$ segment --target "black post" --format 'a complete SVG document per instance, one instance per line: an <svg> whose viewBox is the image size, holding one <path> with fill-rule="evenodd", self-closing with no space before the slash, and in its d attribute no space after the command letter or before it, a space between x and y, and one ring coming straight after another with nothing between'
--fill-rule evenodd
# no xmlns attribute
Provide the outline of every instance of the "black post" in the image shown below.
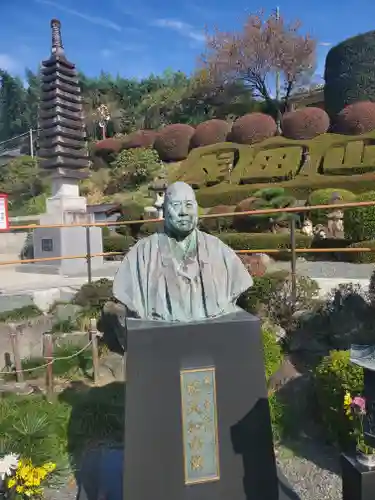
<svg viewBox="0 0 375 500"><path fill-rule="evenodd" d="M291 249L291 268L292 290L292 302L293 308L295 307L297 296L296 270L296 238L295 236L296 226L294 217L292 217L290 221L290 227Z"/></svg>
<svg viewBox="0 0 375 500"><path fill-rule="evenodd" d="M92 283L92 272L91 251L90 230L90 226L85 226L86 232L86 257L87 265L88 283Z"/></svg>

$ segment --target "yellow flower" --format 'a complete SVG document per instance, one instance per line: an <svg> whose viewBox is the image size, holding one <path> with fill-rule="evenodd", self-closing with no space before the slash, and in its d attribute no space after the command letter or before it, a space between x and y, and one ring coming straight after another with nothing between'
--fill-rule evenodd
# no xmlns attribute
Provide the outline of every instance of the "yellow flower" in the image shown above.
<svg viewBox="0 0 375 500"><path fill-rule="evenodd" d="M346 415L351 415L351 409L352 399L351 395L349 391L346 391L344 397L344 404L343 404L345 411Z"/></svg>
<svg viewBox="0 0 375 500"><path fill-rule="evenodd" d="M48 473L53 472L56 468L56 464L52 462L47 462L41 467Z"/></svg>
<svg viewBox="0 0 375 500"><path fill-rule="evenodd" d="M25 488L23 488L25 487L21 485L17 485L16 488L16 492L19 493L23 493Z"/></svg>
<svg viewBox="0 0 375 500"><path fill-rule="evenodd" d="M9 488L13 488L16 484L16 479L14 478L10 478L7 483L8 487Z"/></svg>

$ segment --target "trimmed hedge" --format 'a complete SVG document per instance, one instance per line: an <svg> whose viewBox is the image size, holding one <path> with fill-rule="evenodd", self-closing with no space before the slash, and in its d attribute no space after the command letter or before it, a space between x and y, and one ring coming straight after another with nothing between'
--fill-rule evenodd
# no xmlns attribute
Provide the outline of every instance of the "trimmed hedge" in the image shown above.
<svg viewBox="0 0 375 500"><path fill-rule="evenodd" d="M325 78L324 94L325 108L329 115L333 118L347 105L360 101L375 100L375 68L373 62L375 58L375 31L371 31L345 40L329 50L326 58L324 80Z"/></svg>
<svg viewBox="0 0 375 500"><path fill-rule="evenodd" d="M260 142L275 135L277 130L276 122L271 116L261 113L249 113L237 119L234 123L231 131L228 135L227 140L230 142L249 145Z"/></svg>
<svg viewBox="0 0 375 500"><path fill-rule="evenodd" d="M130 236L125 236L114 234L115 235L103 236L103 252L120 252L125 254L135 242L134 238Z"/></svg>
<svg viewBox="0 0 375 500"><path fill-rule="evenodd" d="M310 139L327 132L330 122L328 114L320 108L312 107L306 107L290 112L284 114L282 118L282 128L283 136L287 138L299 140Z"/></svg>
<svg viewBox="0 0 375 500"><path fill-rule="evenodd" d="M370 240L368 241L361 241L350 245L351 248L372 248L374 251L372 252L360 252L350 253L346 254L346 260L356 263L375 263L375 244L375 240Z"/></svg>
<svg viewBox="0 0 375 500"><path fill-rule="evenodd" d="M360 135L371 131L375 129L375 103L368 101L358 102L347 106L338 113L335 120L335 132L348 135Z"/></svg>
<svg viewBox="0 0 375 500"><path fill-rule="evenodd" d="M141 148L152 148L154 144L156 138L157 132L153 130L139 130L129 134L123 141L122 145L124 149Z"/></svg>
<svg viewBox="0 0 375 500"><path fill-rule="evenodd" d="M355 242L375 239L375 206L370 206L366 207L361 207L344 210L344 221L345 237ZM375 191L371 191L357 196L356 201L360 202L371 201L375 201Z"/></svg>
<svg viewBox="0 0 375 500"><path fill-rule="evenodd" d="M212 119L199 124L196 128L190 142L190 148L202 147L205 146L225 142L228 134L230 132L231 126L228 122L218 119Z"/></svg>
<svg viewBox="0 0 375 500"><path fill-rule="evenodd" d="M90 149L93 156L100 158L109 164L113 161L122 148L122 140L112 138L108 138L97 142L91 145Z"/></svg>
<svg viewBox="0 0 375 500"><path fill-rule="evenodd" d="M144 208L136 203L130 203L121 207L121 214L118 218L116 222L141 220L144 218ZM116 233L127 236L137 237L141 227L142 227L143 223L126 225L126 224L115 226Z"/></svg>
<svg viewBox="0 0 375 500"><path fill-rule="evenodd" d="M285 194L293 196L297 199L307 199L310 194L315 190L320 189L325 189L331 187L336 189L344 189L357 194L368 192L370 188L375 190L375 174L371 173L361 175L345 176L334 176L316 175L309 177L304 177L300 176L290 181L276 183L285 189ZM234 205L250 196L257 190L269 186L269 183L238 185L223 183L212 187L205 187L198 190L196 194L199 205L206 209L221 204L226 205Z"/></svg>
<svg viewBox="0 0 375 500"><path fill-rule="evenodd" d="M223 242L235 250L251 250L274 249L290 249L290 234L286 233L272 234L274 233L217 233L216 236L220 238ZM296 248L310 248L312 240L312 238L297 232L296 235ZM270 255L275 259L283 260L285 259L289 259L289 253L279 252L281 253L271 253Z"/></svg>
<svg viewBox="0 0 375 500"><path fill-rule="evenodd" d="M332 198L334 194L338 194L340 197L343 203L348 202L354 202L356 199L356 195L350 191L342 189L327 188L325 189L320 189L312 192L308 199L308 205L318 205L329 204L332 202ZM322 210L312 210L309 214L312 221L314 225L319 224L327 225L327 215L329 211L320 209Z"/></svg>
<svg viewBox="0 0 375 500"><path fill-rule="evenodd" d="M166 126L160 130L155 140L154 147L158 153L161 160L168 162L184 160L188 156L190 141L194 133L194 128L186 124L173 124Z"/></svg>
<svg viewBox="0 0 375 500"><path fill-rule="evenodd" d="M232 228L233 222L233 217L218 217L214 218L205 218L201 219L201 225L203 230L209 232L218 232ZM218 206L212 208L207 211L205 215L231 213L235 211L235 206L218 205Z"/></svg>

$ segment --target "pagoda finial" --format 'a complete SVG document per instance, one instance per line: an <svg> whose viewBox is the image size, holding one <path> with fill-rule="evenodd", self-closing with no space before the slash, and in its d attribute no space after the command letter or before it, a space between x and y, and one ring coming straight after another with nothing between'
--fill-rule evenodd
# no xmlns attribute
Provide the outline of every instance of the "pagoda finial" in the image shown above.
<svg viewBox="0 0 375 500"><path fill-rule="evenodd" d="M64 54L64 50L62 42L61 31L61 22L57 19L52 19L51 21L52 37L52 54L55 55L62 55Z"/></svg>

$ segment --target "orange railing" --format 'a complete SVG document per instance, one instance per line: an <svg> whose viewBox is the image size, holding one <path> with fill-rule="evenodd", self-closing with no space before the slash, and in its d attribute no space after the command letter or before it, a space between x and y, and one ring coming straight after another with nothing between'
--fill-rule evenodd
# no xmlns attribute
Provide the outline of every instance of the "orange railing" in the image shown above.
<svg viewBox="0 0 375 500"><path fill-rule="evenodd" d="M90 240L89 233L90 227L102 227L119 226L135 224L154 223L160 222L161 219L145 219L140 220L79 224L62 224L40 225L35 224L25 225L16 225L10 226L9 230L1 232L9 232L23 230L30 230L38 228L86 227L87 253L83 255L68 255L52 257L18 260L12 260L0 262L0 266L33 263L38 263L56 261L64 259L83 259L87 260L88 280L92 280L91 261L92 257L122 255L122 252L112 252L90 253ZM290 236L291 240L289 249L257 249L237 250L237 254L255 254L264 253L268 254L287 253L291 254L291 266L293 287L295 290L296 264L296 255L300 253L328 253L333 252L338 253L375 252L374 248L367 247L359 248L296 248L295 239L295 223L292 219ZM375 202L369 201L367 202L340 203L333 204L283 208L279 209L270 209L252 210L241 212L235 212L219 214L209 214L201 216L202 219L224 217L232 217L248 215L261 215L283 213L299 213L322 209L327 210L345 209L352 208L375 206Z"/></svg>

